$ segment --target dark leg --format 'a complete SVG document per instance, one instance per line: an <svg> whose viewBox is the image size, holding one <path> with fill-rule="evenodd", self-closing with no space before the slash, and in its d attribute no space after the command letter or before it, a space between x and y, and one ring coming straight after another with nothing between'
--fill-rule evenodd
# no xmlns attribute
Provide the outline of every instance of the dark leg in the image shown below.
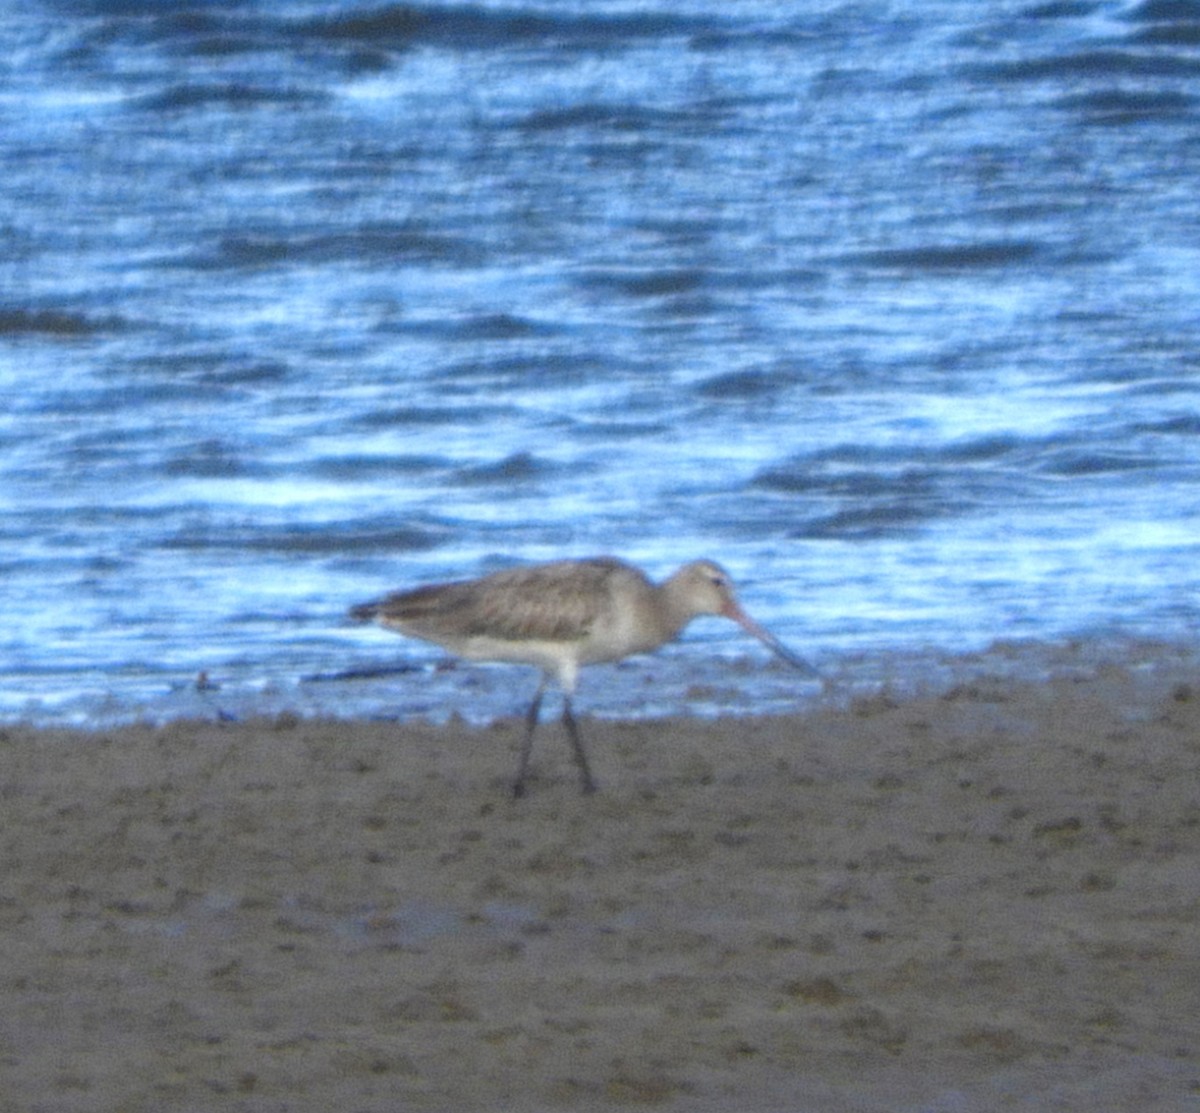
<svg viewBox="0 0 1200 1113"><path fill-rule="evenodd" d="M533 737L538 721L541 704L545 688L545 680L540 684L526 715L526 731L520 754L518 771L512 790L515 797L523 796L525 789L525 781L531 754Z"/></svg>
<svg viewBox="0 0 1200 1113"><path fill-rule="evenodd" d="M589 794L595 792L597 787L590 771L584 747L572 712L571 699L569 695L564 695L563 722L573 747L575 758L580 770L583 794Z"/></svg>

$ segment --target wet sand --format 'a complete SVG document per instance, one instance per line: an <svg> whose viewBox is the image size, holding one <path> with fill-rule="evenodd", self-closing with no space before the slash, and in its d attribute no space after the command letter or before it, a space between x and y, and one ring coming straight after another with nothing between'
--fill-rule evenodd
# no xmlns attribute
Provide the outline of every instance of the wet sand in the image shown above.
<svg viewBox="0 0 1200 1113"><path fill-rule="evenodd" d="M528 796L507 797L521 726L515 718L484 727L277 719L240 723L187 722L86 733L7 727L0 734L4 869L0 886L0 1111L251 1110L255 1111L561 1109L868 1111L1009 1109L1194 1110L1200 1107L1200 688L1169 664L1107 667L1037 683L980 679L934 695L898 700L881 696L788 717L583 723L602 792L583 798L557 723L543 728Z"/></svg>

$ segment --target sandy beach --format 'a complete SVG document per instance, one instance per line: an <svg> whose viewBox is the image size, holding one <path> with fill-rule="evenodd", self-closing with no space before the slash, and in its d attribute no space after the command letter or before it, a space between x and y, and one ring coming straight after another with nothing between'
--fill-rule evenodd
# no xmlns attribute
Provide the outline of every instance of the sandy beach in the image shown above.
<svg viewBox="0 0 1200 1113"><path fill-rule="evenodd" d="M10 726L0 732L4 870L0 884L0 1108L6 1113L193 1110L303 1111L636 1109L785 1111L1196 1110L1200 1105L1200 687L1177 663L1140 660L1029 682L982 679L918 698L873 697L786 717L617 723L582 719L602 791L584 798L553 715L540 734L528 796L506 795L522 727L516 718L483 727L277 719L231 723L191 721L84 733Z"/></svg>

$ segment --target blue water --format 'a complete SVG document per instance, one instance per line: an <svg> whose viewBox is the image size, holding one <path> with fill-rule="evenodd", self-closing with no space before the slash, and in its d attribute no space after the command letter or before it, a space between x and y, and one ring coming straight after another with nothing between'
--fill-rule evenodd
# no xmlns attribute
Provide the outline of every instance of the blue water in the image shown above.
<svg viewBox="0 0 1200 1113"><path fill-rule="evenodd" d="M43 1L0 19L0 615L0 718L86 722L224 710L483 715L520 708L530 679L513 669L433 671L437 650L343 623L346 606L389 589L557 555L620 554L662 575L686 558L712 556L735 572L747 609L834 678L874 675L1014 641L1195 644L1200 600L1200 2L671 3L196 3ZM731 625L703 621L674 649L585 683L580 703L604 714L790 705L806 692ZM417 671L378 682L313 682L311 676L407 662ZM202 670L221 691L191 691Z"/></svg>

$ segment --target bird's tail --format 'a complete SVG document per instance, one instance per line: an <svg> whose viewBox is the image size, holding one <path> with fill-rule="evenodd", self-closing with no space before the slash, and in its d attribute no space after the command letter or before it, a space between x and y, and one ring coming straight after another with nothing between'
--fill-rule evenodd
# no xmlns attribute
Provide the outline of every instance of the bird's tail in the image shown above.
<svg viewBox="0 0 1200 1113"><path fill-rule="evenodd" d="M349 617L352 621L360 623L366 623L375 620L378 615L380 609L380 605L378 601L365 603L356 605L350 608L349 612Z"/></svg>

